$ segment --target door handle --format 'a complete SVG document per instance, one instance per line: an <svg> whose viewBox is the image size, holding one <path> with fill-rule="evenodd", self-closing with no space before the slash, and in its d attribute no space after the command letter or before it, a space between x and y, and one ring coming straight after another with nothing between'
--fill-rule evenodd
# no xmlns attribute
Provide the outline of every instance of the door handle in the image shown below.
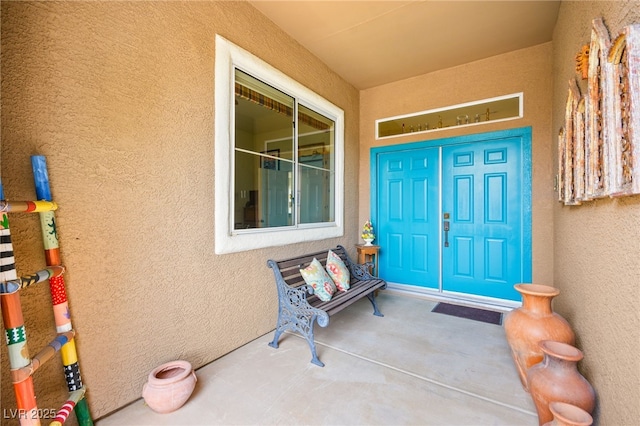
<svg viewBox="0 0 640 426"><path fill-rule="evenodd" d="M450 223L449 221L445 221L443 222L444 238L444 247L449 247L448 235L450 228Z"/></svg>
<svg viewBox="0 0 640 426"><path fill-rule="evenodd" d="M450 213L444 211L443 215L443 219L444 219L443 223L444 237L444 247L449 247L448 235L450 228L450 220L449 222L450 217Z"/></svg>

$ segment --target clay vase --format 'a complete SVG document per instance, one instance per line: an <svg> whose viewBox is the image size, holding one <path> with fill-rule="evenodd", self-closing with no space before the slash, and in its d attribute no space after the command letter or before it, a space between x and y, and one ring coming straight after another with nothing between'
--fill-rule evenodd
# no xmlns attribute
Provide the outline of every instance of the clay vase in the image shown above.
<svg viewBox="0 0 640 426"><path fill-rule="evenodd" d="M518 284L513 287L522 295L522 306L509 312L504 318L504 329L521 382L525 390L528 390L527 379L527 369L543 360L543 354L538 344L541 340L553 340L573 345L575 341L575 334L567 321L552 310L552 299L561 292L557 289L550 286L535 284Z"/></svg>
<svg viewBox="0 0 640 426"><path fill-rule="evenodd" d="M159 413L168 413L176 410L182 406L186 402L193 392L197 378L190 363L182 360L176 360L160 365L151 372L148 377L148 381L143 387L142 395L146 403L150 408Z"/></svg>
<svg viewBox="0 0 640 426"><path fill-rule="evenodd" d="M593 423L593 418L588 412L574 405L556 401L549 404L549 408L553 416L553 420L550 422L545 424L544 426L591 426Z"/></svg>
<svg viewBox="0 0 640 426"><path fill-rule="evenodd" d="M589 382L578 372L577 364L583 357L583 353L578 349L568 344L549 340L545 340L539 343L545 357L542 362L530 368L527 375L529 390L537 410L540 426L553 420L553 415L549 407L551 402L562 402L576 406L590 414L595 409L595 391Z"/></svg>

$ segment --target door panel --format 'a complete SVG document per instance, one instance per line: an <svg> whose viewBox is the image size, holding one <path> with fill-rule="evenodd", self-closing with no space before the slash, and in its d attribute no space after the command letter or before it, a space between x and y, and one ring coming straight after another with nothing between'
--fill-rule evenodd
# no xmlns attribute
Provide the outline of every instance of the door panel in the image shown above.
<svg viewBox="0 0 640 426"><path fill-rule="evenodd" d="M487 144L469 144L446 146L442 148L443 173L442 180L442 211L451 213L449 238L452 242L451 247L443 247L442 282L444 291L448 291L506 299L517 300L518 296L512 286L522 280L522 204L520 171L522 167L520 138L509 138Z"/></svg>
<svg viewBox="0 0 640 426"><path fill-rule="evenodd" d="M438 181L439 153L437 148L417 151L402 151L379 155L378 164L381 180L379 198L378 243L384 248L380 257L380 274L391 282L438 288L439 277L438 228Z"/></svg>

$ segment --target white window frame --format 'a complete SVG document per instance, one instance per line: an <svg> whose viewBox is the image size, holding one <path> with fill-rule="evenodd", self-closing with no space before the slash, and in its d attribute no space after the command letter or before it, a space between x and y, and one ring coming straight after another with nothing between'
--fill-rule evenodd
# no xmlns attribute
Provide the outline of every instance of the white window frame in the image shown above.
<svg viewBox="0 0 640 426"><path fill-rule="evenodd" d="M217 34L215 44L215 131L215 164L214 176L215 184L215 254L223 254L344 236L344 111L265 62ZM236 67L294 97L301 103L335 121L335 187L334 194L335 209L333 222L273 228L258 228L247 230L234 230L234 159L235 137L234 76Z"/></svg>

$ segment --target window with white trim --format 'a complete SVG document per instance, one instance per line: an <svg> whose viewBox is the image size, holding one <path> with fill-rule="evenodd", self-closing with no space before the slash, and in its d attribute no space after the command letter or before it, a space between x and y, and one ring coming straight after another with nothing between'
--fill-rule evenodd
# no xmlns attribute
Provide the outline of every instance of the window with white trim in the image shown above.
<svg viewBox="0 0 640 426"><path fill-rule="evenodd" d="M215 106L215 251L219 254L340 236L344 235L343 222L343 175L344 114L342 110L259 59L217 35L216 39Z"/></svg>

